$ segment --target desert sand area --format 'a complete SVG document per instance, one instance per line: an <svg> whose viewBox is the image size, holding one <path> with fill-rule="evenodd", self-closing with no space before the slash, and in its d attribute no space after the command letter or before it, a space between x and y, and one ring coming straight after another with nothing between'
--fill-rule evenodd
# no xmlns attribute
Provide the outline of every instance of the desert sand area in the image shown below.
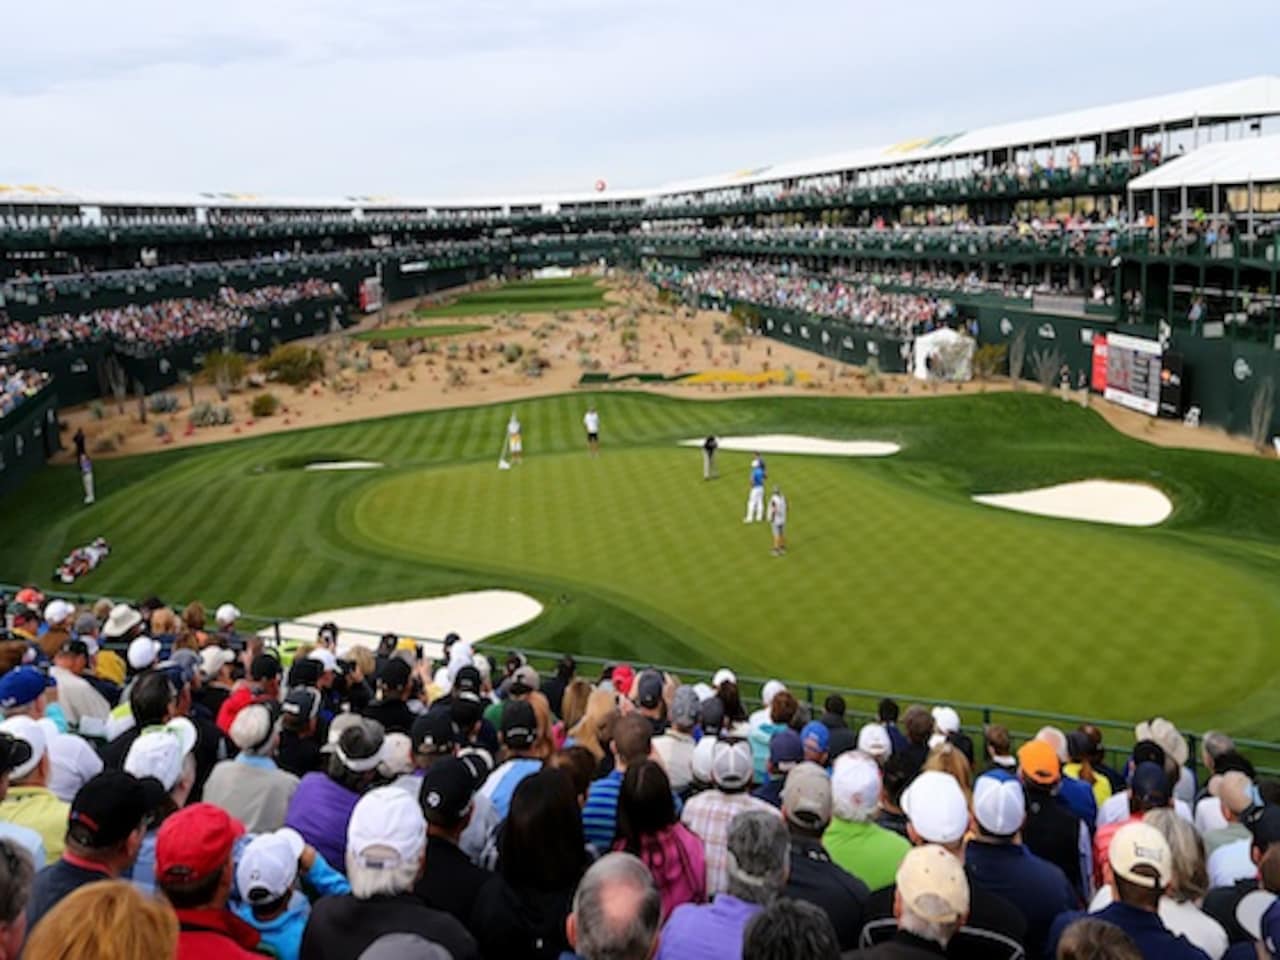
<svg viewBox="0 0 1280 960"><path fill-rule="evenodd" d="M109 399L63 410L64 449L54 462L71 461L69 436L83 428L92 457L109 458L420 411L527 400L576 390L584 373L694 375L680 382L625 381L616 386L589 385L590 389L642 390L689 399L800 395L890 398L963 395L1012 389L1007 378L965 383L927 383L905 375L876 373L767 338L745 335L738 344L725 343L726 314L663 303L648 283L624 276L608 280L607 307L574 311L443 319L486 324L486 331L390 344L381 349L353 334L412 325L430 328L434 322L415 313L427 300L401 301L343 331L296 342L316 347L325 357L325 378L302 389L271 383L255 386L248 378L223 401L214 385L200 381L167 389L180 405L171 413L149 413L143 424L134 398L119 404ZM1086 400L1115 428L1135 438L1163 446L1253 454L1251 443L1211 427L1189 428L1176 421L1158 421L1091 397ZM189 428L188 410L200 402L229 406L235 417L232 424ZM254 397L268 390L281 402L270 417L254 418L250 408ZM1022 389L1039 390L1039 385L1025 383ZM1070 403L1087 399L1073 393Z"/></svg>

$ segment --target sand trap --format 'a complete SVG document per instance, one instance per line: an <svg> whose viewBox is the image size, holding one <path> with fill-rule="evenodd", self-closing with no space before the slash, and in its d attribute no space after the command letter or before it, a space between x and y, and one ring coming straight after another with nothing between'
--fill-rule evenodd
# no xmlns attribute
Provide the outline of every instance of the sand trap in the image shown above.
<svg viewBox="0 0 1280 960"><path fill-rule="evenodd" d="M307 464L303 469L307 471L336 471L380 469L385 465L380 462L359 460L349 460L345 461L323 461Z"/></svg>
<svg viewBox="0 0 1280 960"><path fill-rule="evenodd" d="M279 628L283 639L313 641L320 624L331 622L339 626L339 654L356 644L375 649L382 634L390 632L408 636L443 638L448 632L455 632L464 640L476 642L522 625L536 618L542 611L542 605L526 594L502 590L483 590L430 598L336 609L306 614ZM439 653L439 644L425 643L426 651L433 656ZM260 634L271 638L274 630L266 629ZM354 630L367 631L358 634Z"/></svg>
<svg viewBox="0 0 1280 960"><path fill-rule="evenodd" d="M902 449L897 443L878 441L843 441L797 435L772 434L768 435L717 437L720 450L786 454L801 454L825 456L878 457L893 455ZM701 447L706 438L681 441L682 446Z"/></svg>
<svg viewBox="0 0 1280 960"><path fill-rule="evenodd" d="M973 496L976 502L1000 508L1052 517L1129 526L1154 526L1169 518L1174 505L1163 492L1154 487L1142 483L1096 480L1090 480L1007 494Z"/></svg>

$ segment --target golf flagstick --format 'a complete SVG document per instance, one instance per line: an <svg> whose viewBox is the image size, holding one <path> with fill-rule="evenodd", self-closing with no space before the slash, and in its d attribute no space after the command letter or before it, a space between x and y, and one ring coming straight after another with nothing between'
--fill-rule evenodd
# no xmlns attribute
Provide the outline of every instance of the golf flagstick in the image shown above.
<svg viewBox="0 0 1280 960"><path fill-rule="evenodd" d="M504 438L499 460L498 465L498 470L509 470L511 465L506 458L509 442L509 434L504 431Z"/></svg>

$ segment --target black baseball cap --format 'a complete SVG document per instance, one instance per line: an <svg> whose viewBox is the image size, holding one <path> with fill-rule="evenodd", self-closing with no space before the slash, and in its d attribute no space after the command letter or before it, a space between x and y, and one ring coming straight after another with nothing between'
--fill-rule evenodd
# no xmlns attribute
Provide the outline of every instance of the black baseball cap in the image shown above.
<svg viewBox="0 0 1280 960"><path fill-rule="evenodd" d="M705 732L717 732L723 727L725 718L724 702L717 697L711 697L701 703L700 712L700 722Z"/></svg>
<svg viewBox="0 0 1280 960"><path fill-rule="evenodd" d="M636 700L641 707L648 708L656 708L661 701L664 683L662 675L658 671L651 669L641 671L635 682Z"/></svg>
<svg viewBox="0 0 1280 960"><path fill-rule="evenodd" d="M449 713L441 709L435 709L416 719L409 732L413 751L428 754L450 752L457 740L457 734Z"/></svg>
<svg viewBox="0 0 1280 960"><path fill-rule="evenodd" d="M1165 760L1165 753L1162 747L1154 741L1145 740L1135 743L1132 753L1132 759L1135 767L1144 762L1154 763L1163 767Z"/></svg>
<svg viewBox="0 0 1280 960"><path fill-rule="evenodd" d="M459 669L456 675L451 688L451 697L456 700L464 700L478 703L480 699L480 693L482 682L480 671L474 666L468 665Z"/></svg>
<svg viewBox="0 0 1280 960"><path fill-rule="evenodd" d="M1280 807L1272 805L1251 807L1243 813L1242 820L1252 835L1252 846L1265 853L1272 844L1280 843Z"/></svg>
<svg viewBox="0 0 1280 960"><path fill-rule="evenodd" d="M318 661L305 658L293 660L287 679L290 687L304 686L313 687L318 683L322 674L322 664Z"/></svg>
<svg viewBox="0 0 1280 960"><path fill-rule="evenodd" d="M320 699L318 692L305 686L297 686L290 689L281 706L281 714L308 719L313 718L317 715Z"/></svg>
<svg viewBox="0 0 1280 960"><path fill-rule="evenodd" d="M392 657L386 661L378 675L378 681L385 686L392 688L401 688L409 683L412 672L411 666L403 659L399 657Z"/></svg>
<svg viewBox="0 0 1280 960"><path fill-rule="evenodd" d="M508 700L504 706L501 719L501 733L504 741L509 747L524 748L532 745L537 735L537 719L532 705L526 701L518 700Z"/></svg>
<svg viewBox="0 0 1280 960"><path fill-rule="evenodd" d="M89 647L85 641L77 639L68 639L60 648L59 653L75 656L90 656Z"/></svg>
<svg viewBox="0 0 1280 960"><path fill-rule="evenodd" d="M454 826L469 810L475 789L475 779L467 764L455 757L447 757L434 764L425 772L420 790L420 801L424 815L428 822L447 827Z"/></svg>
<svg viewBox="0 0 1280 960"><path fill-rule="evenodd" d="M282 673L282 667L278 658L273 655L264 653L255 656L251 663L250 670L250 676L252 680L269 680L279 677Z"/></svg>
<svg viewBox="0 0 1280 960"><path fill-rule="evenodd" d="M96 775L87 781L76 794L70 807L67 832L81 845L94 848L103 848L118 843L139 827L149 808L147 793L141 781L129 774L119 770L107 770Z"/></svg>
<svg viewBox="0 0 1280 960"><path fill-rule="evenodd" d="M1145 761L1136 765L1130 784L1131 795L1148 806L1166 806L1169 801L1169 784L1163 766Z"/></svg>
<svg viewBox="0 0 1280 960"><path fill-rule="evenodd" d="M32 758L32 747L26 740L17 738L6 732L0 732L0 777L10 771L27 763Z"/></svg>

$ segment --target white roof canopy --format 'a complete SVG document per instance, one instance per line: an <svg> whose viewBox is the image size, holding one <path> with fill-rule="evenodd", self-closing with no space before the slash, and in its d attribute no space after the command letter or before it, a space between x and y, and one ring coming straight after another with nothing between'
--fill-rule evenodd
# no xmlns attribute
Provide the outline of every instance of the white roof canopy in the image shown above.
<svg viewBox="0 0 1280 960"><path fill-rule="evenodd" d="M1205 145L1182 157L1174 159L1130 182L1128 188L1135 191L1193 186L1280 182L1280 134L1234 141L1218 142Z"/></svg>
<svg viewBox="0 0 1280 960"><path fill-rule="evenodd" d="M54 187L0 185L0 204L77 205L163 207L315 209L472 209L501 206L562 206L571 204L632 202L667 195L732 188L853 170L984 154L988 151L1056 143L1065 145L1106 133L1185 127L1193 123L1235 121L1245 118L1280 116L1280 76L1268 75L1028 120L994 125L971 131L947 131L894 144L863 148L800 161L753 167L734 172L669 183L655 188L588 193L429 199L395 196L346 196L307 200L238 193L195 193L162 197L112 191L64 191Z"/></svg>

